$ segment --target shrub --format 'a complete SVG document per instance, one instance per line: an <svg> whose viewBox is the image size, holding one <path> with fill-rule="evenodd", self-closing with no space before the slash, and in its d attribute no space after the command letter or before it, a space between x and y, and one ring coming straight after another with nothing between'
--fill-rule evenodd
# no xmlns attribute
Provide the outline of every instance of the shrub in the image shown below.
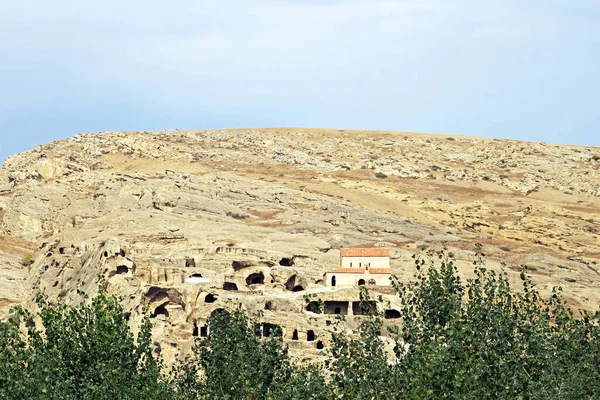
<svg viewBox="0 0 600 400"><path fill-rule="evenodd" d="M31 266L34 262L34 257L32 253L26 253L28 254L23 255L20 262L23 266L27 267Z"/></svg>

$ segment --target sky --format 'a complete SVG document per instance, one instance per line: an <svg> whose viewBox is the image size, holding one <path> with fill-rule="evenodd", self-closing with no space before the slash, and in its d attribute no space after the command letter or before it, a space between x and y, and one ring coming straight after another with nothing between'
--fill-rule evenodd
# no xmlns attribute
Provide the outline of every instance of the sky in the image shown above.
<svg viewBox="0 0 600 400"><path fill-rule="evenodd" d="M0 2L0 163L9 155L82 132L172 129L206 129L244 127L316 127L396 130L519 139L552 143L600 145L600 0L216 0L177 1L133 0L21 0Z"/></svg>

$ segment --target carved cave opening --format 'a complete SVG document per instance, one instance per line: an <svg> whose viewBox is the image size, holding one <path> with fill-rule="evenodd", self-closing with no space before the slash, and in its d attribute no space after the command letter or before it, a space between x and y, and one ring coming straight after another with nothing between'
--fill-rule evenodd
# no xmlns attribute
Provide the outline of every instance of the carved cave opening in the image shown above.
<svg viewBox="0 0 600 400"><path fill-rule="evenodd" d="M248 285L259 284L264 284L264 276L262 272L260 273L256 273L249 275L246 281Z"/></svg>

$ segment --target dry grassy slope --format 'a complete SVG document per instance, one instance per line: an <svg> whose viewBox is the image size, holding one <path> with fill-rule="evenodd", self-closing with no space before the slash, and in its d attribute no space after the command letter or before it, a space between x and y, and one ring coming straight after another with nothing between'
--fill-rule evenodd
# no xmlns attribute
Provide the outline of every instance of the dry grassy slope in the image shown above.
<svg viewBox="0 0 600 400"><path fill-rule="evenodd" d="M460 260L461 268L467 275L474 242L481 242L494 268L503 260L510 265L530 264L535 282L546 293L554 285L561 285L573 302L590 308L600 305L600 216L600 148L580 146L563 146L516 141L410 133L286 128L206 131L179 131L83 134L67 140L52 143L8 159L0 172L0 246L2 269L14 278L0 275L0 300L17 297L16 285L31 294L44 288L58 296L67 296L77 279L88 281L95 271L113 268L117 259L96 260L94 250L114 236L136 265L136 277L112 283L131 297L131 308L152 300L144 297L148 287L157 284L157 274L161 276L160 286L176 288L181 298L194 298L194 306L177 315L177 300L169 297L173 309L160 334L177 338L178 343L189 340L189 322L207 315L197 304L199 289L179 282L185 274L185 258L196 257L196 268L215 282L201 290L218 292L224 279L238 279L241 287L249 273L263 271L274 279L264 287L240 288L245 294L228 297L229 304L241 303L260 305L271 295L293 308L302 303L302 298L286 292L285 283L291 273L274 268L282 257L297 257L293 272L308 290L320 292L319 276L336 261L337 253L326 248L369 243L393 246L393 271L407 279L412 275L410 256L423 243L435 248L448 247ZM18 261L24 250L44 243L30 274L18 269ZM290 328L320 325L308 317L300 322L286 321ZM157 240L158 231L183 236L183 240ZM247 261L251 266L240 271L232 269L232 261ZM60 246L71 248L67 255L54 253ZM273 322L289 318L272 312Z"/></svg>

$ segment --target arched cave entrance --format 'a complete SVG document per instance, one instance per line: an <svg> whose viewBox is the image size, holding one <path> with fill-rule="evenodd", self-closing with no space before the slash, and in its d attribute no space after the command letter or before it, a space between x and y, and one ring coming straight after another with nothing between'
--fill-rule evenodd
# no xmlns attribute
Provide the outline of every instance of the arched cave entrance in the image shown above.
<svg viewBox="0 0 600 400"><path fill-rule="evenodd" d="M116 270L116 274L127 274L129 272L129 268L127 266L123 265L119 265Z"/></svg>
<svg viewBox="0 0 600 400"><path fill-rule="evenodd" d="M248 285L260 284L264 284L264 276L262 272L258 273L254 273L248 276L248 279L247 277L246 281Z"/></svg>
<svg viewBox="0 0 600 400"><path fill-rule="evenodd" d="M364 279L359 279L358 284L358 286L364 286L366 283Z"/></svg>
<svg viewBox="0 0 600 400"><path fill-rule="evenodd" d="M223 290L232 291L237 291L238 289L237 284L236 284L232 282L224 282L223 286Z"/></svg>
<svg viewBox="0 0 600 400"><path fill-rule="evenodd" d="M322 341L318 341L316 345L316 347L319 351L320 350L324 349L324 345Z"/></svg>
<svg viewBox="0 0 600 400"><path fill-rule="evenodd" d="M276 324L264 323L262 329L262 337L280 336L281 334L281 328L277 325Z"/></svg>
<svg viewBox="0 0 600 400"><path fill-rule="evenodd" d="M166 306L165 308L166 303L155 308L152 317L155 318L160 315L166 316L164 317L167 318L169 317L168 309L167 311Z"/></svg>
<svg viewBox="0 0 600 400"><path fill-rule="evenodd" d="M214 295L209 293L209 294L206 295L205 299L205 303L214 303L217 299L218 298Z"/></svg>
<svg viewBox="0 0 600 400"><path fill-rule="evenodd" d="M281 266L285 266L289 267L294 265L294 259L293 257L291 258L282 258L279 263Z"/></svg>
<svg viewBox="0 0 600 400"><path fill-rule="evenodd" d="M397 319L401 317L400 312L397 310L391 309L387 309L385 312L385 318L388 319Z"/></svg>

